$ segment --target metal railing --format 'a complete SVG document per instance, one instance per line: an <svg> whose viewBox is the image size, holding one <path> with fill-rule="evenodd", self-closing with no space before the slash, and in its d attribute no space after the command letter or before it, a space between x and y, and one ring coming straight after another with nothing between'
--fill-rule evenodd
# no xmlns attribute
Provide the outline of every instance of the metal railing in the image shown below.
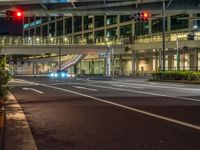
<svg viewBox="0 0 200 150"><path fill-rule="evenodd" d="M87 44L96 45L120 45L127 44L127 39L123 37L95 37L91 39L92 38L86 37L69 37L65 36L55 37L48 37L34 36L30 37L12 36L0 36L0 46L13 46L32 45L89 45Z"/></svg>
<svg viewBox="0 0 200 150"><path fill-rule="evenodd" d="M160 33L156 33L158 34L153 34L145 35L135 36L134 44L135 42L135 44L150 43L162 42L162 34ZM165 41L168 42L173 42L177 40L178 39L180 41L184 41L188 40L187 37L188 34L191 34L188 32L180 32L178 33L166 33L165 37ZM198 31L198 34L193 33L194 37L194 40L200 40L200 34Z"/></svg>

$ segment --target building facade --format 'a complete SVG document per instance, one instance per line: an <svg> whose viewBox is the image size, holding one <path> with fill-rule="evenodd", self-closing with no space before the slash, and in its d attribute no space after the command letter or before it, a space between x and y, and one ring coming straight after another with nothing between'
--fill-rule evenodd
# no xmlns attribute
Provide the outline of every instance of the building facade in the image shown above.
<svg viewBox="0 0 200 150"><path fill-rule="evenodd" d="M34 17L24 18L23 33L24 37L65 37L72 45L85 44L107 44L104 42L111 39L117 42L119 39L123 39L122 45L123 44L127 46L123 52L119 53L112 52L111 61L111 75L124 75L128 76L137 75L145 75L154 71L162 70L163 63L162 38L163 22L162 17L151 17L148 22L136 22L128 15L99 15L97 16L79 16L63 17L59 16L55 17ZM172 14L166 15L165 24L166 38L165 61L165 70L193 70L198 71L200 68L200 57L199 52L200 44L200 13L191 13L186 14ZM83 74L104 75L106 71L106 63L104 55L96 54L88 54L83 60L70 69L77 74ZM47 65L43 63L44 66Z"/></svg>

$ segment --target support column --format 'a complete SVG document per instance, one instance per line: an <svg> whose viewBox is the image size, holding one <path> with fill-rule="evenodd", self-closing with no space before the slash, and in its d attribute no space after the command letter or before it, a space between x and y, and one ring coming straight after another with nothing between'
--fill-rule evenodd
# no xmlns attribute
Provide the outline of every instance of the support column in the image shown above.
<svg viewBox="0 0 200 150"><path fill-rule="evenodd" d="M72 40L72 44L74 44L74 16L72 16L72 37L71 35Z"/></svg>
<svg viewBox="0 0 200 150"><path fill-rule="evenodd" d="M132 76L135 77L136 75L136 51L134 50L132 50Z"/></svg>
<svg viewBox="0 0 200 150"><path fill-rule="evenodd" d="M169 55L168 58L168 70L175 70L174 65L174 55Z"/></svg>
<svg viewBox="0 0 200 150"><path fill-rule="evenodd" d="M163 50L159 49L159 71L161 71L163 67L162 62L162 51Z"/></svg>
<svg viewBox="0 0 200 150"><path fill-rule="evenodd" d="M157 73L158 69L158 53L156 49L155 56L155 70Z"/></svg>
<svg viewBox="0 0 200 150"><path fill-rule="evenodd" d="M195 71L199 70L198 69L198 51L196 48L194 53L189 55L190 56L189 61L190 59L190 70Z"/></svg>
<svg viewBox="0 0 200 150"><path fill-rule="evenodd" d="M111 74L111 56L109 50L107 50L106 57L106 76L110 76Z"/></svg>

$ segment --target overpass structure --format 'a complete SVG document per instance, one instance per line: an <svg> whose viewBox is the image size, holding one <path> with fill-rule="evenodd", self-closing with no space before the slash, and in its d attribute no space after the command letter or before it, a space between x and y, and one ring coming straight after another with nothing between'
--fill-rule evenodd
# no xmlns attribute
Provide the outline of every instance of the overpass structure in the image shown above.
<svg viewBox="0 0 200 150"><path fill-rule="evenodd" d="M81 57L76 55L89 55L84 59L84 63L79 63L79 69L83 68L90 71L87 73L102 72L102 68L106 68L106 62L116 63L112 69L114 74L123 74L130 75L139 72L150 72L159 70L162 65L162 60L166 59L167 68L178 69L181 65L185 70L185 66L190 70L193 68L198 71L199 63L199 30L198 23L200 11L199 10L200 4L199 0L166 0L61 0L37 0L33 1L25 0L12 0L8 1L2 0L0 3L0 11L4 12L9 9L15 9L20 7L24 12L24 16L28 18L24 20L24 37L0 37L1 53L13 55L16 54L33 55L31 56L52 54L59 55L73 55L77 58ZM144 10L147 11L152 15L148 23L138 23L128 17L133 13ZM166 32L165 36L166 56L162 56L163 46L163 37L162 33L164 19L165 17ZM194 40L187 40L187 34L194 34ZM94 63L101 64L99 67ZM95 71L96 67L101 69ZM33 60L24 60L30 62ZM105 57L101 58L103 54Z"/></svg>

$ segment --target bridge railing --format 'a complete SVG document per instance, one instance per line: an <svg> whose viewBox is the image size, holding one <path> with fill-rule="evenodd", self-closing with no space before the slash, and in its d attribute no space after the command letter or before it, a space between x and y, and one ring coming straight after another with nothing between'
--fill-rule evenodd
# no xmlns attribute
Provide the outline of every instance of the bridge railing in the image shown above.
<svg viewBox="0 0 200 150"><path fill-rule="evenodd" d="M135 38L134 43L138 44L147 43L151 43L162 42L162 35L161 33L157 33L155 34L143 35L135 36ZM172 42L177 40L178 39L180 41L184 41L188 40L187 37L189 33L190 35L190 32L180 32L178 33L167 33L165 34L165 38L166 42ZM198 32L194 34L193 32L194 38L194 40L200 40L200 32Z"/></svg>
<svg viewBox="0 0 200 150"><path fill-rule="evenodd" d="M30 37L12 36L0 36L0 45L3 46L17 46L24 45L89 45L87 44L96 45L120 45L127 44L127 39L123 37L98 37L100 36L92 38L86 37L68 37L64 36L60 37L48 37L34 36Z"/></svg>

